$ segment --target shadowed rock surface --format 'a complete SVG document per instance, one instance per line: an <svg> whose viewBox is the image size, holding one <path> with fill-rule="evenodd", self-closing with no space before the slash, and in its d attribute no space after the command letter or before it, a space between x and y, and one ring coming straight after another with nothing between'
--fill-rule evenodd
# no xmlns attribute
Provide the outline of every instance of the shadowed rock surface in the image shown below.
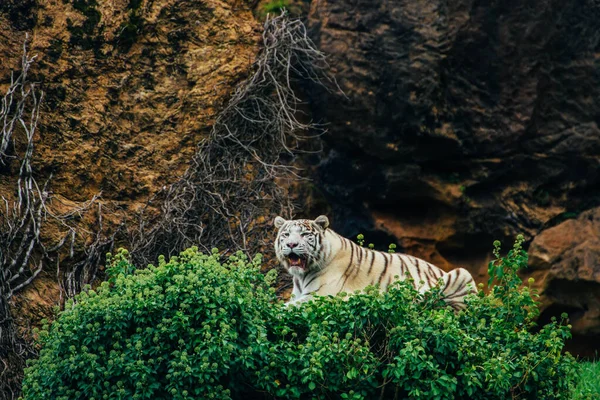
<svg viewBox="0 0 600 400"><path fill-rule="evenodd" d="M587 336L600 336L600 208L594 208L583 213L576 219L569 220L543 231L534 239L529 248L530 258L530 269L526 274L536 279L535 285L542 297L541 322L547 322L553 316L566 311L571 318L574 331Z"/></svg>
<svg viewBox="0 0 600 400"><path fill-rule="evenodd" d="M312 102L313 117L329 124L324 153L315 163L316 177L335 216L333 224L343 235L367 234L367 240L388 235L396 237L401 249L446 267L465 266L482 282L494 239L501 239L507 249L518 232L530 240L541 232L600 203L600 37L600 3L589 0L570 2L535 0L523 2L469 1L338 1L318 0L311 3L309 22L314 41L329 55L334 73L346 96L314 90ZM573 321L576 336L598 332ZM566 252L567 261L554 267L564 269L579 256ZM584 246L588 259L599 256L599 248ZM585 293L569 290L570 280L564 287L574 298ZM556 279L554 293L564 290L561 281ZM544 302L557 300L545 291ZM588 264L595 273L600 272L599 265ZM598 307L598 298L589 301Z"/></svg>

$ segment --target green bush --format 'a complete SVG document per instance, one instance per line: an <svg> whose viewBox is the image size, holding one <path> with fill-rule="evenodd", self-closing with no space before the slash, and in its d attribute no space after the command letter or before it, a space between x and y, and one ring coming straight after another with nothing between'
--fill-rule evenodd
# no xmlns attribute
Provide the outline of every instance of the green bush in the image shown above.
<svg viewBox="0 0 600 400"><path fill-rule="evenodd" d="M273 14L277 14L282 13L284 9L288 8L290 4L289 0L272 0L262 5L262 13L265 15L269 13Z"/></svg>
<svg viewBox="0 0 600 400"><path fill-rule="evenodd" d="M22 395L26 399L195 399L241 397L245 388L243 382L253 381L253 370L263 364L267 346L264 312L272 307L270 303L275 299L274 290L267 285L273 274L266 277L259 273L260 256L249 262L241 255L234 256L222 264L216 251L209 255L202 254L192 247L167 262L161 257L158 266L136 271L126 260L127 253L122 251L110 260L109 279L98 290L81 293L61 314L49 331L39 332L42 348L39 359L27 370Z"/></svg>
<svg viewBox="0 0 600 400"><path fill-rule="evenodd" d="M600 375L600 363L597 361L593 362L582 362L579 366L579 373L577 385L574 391L574 394L571 400L598 400L600 397L600 381L598 378Z"/></svg>
<svg viewBox="0 0 600 400"><path fill-rule="evenodd" d="M374 288L349 297L323 297L296 307L286 307L276 299L271 284L275 276L260 274L260 257L250 262L240 253L222 263L217 253L205 255L192 248L166 263L162 258L157 267L134 271L123 252L112 258L109 270L110 279L97 290L80 295L46 331L39 332L42 351L26 372L23 391L24 399L96 399L313 398L532 399L569 398L577 370L573 357L560 351L570 334L565 318L538 329L533 322L538 310L529 287L521 287L516 271L528 261L519 239L507 257L500 257L498 245L489 269L496 282L489 294L472 295L467 311L455 314L440 299L439 289L420 296L407 281L396 284L389 292L381 294Z"/></svg>

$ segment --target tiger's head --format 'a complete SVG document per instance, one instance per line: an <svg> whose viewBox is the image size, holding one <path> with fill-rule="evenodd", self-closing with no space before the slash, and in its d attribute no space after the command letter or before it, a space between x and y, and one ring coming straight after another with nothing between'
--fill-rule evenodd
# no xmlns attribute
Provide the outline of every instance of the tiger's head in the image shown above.
<svg viewBox="0 0 600 400"><path fill-rule="evenodd" d="M281 264L287 269L290 274L298 276L302 276L311 271L317 270L321 268L324 262L325 231L329 225L329 219L322 215L314 220L303 219L287 220L279 216L275 218L274 224L278 231L277 237L274 245L276 256Z"/></svg>

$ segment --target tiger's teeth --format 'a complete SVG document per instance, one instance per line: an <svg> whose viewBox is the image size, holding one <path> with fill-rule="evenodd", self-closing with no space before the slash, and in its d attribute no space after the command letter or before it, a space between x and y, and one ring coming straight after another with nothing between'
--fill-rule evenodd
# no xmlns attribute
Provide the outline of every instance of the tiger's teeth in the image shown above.
<svg viewBox="0 0 600 400"><path fill-rule="evenodd" d="M288 257L288 260L290 267L299 267L303 269L307 268L306 267L306 260L303 258L296 255L292 255L294 256Z"/></svg>

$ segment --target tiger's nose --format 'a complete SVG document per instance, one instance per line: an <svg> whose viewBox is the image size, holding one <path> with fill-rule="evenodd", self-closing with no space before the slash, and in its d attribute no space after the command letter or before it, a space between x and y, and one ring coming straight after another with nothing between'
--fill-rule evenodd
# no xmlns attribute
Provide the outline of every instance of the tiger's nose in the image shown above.
<svg viewBox="0 0 600 400"><path fill-rule="evenodd" d="M292 249L298 246L298 243L294 242L290 242L286 245L291 249Z"/></svg>

